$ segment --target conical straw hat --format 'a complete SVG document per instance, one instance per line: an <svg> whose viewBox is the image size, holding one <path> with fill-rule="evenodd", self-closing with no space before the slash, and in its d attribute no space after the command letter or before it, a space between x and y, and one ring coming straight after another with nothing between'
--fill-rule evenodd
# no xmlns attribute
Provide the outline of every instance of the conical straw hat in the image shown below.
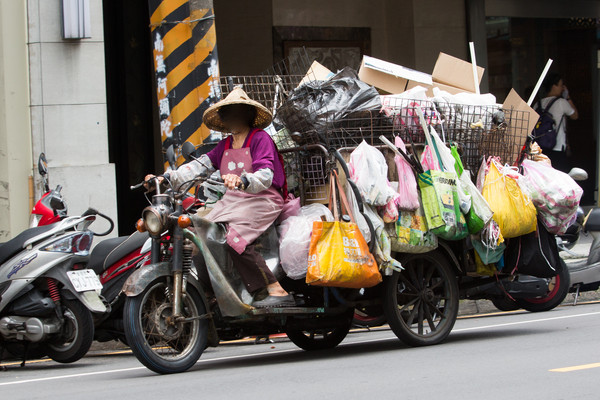
<svg viewBox="0 0 600 400"><path fill-rule="evenodd" d="M203 122L210 130L221 132L226 132L226 128L218 113L219 109L225 106L237 104L243 104L255 107L257 114L253 124L252 128L256 128L263 129L270 125L273 117L270 111L260 103L249 98L245 91L240 88L234 88L227 97L208 108L203 115Z"/></svg>

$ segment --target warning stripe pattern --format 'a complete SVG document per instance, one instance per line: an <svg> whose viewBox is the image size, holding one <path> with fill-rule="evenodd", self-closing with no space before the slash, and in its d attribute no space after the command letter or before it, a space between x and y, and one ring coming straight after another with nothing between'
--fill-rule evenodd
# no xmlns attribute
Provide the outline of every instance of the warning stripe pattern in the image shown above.
<svg viewBox="0 0 600 400"><path fill-rule="evenodd" d="M150 25L153 44L153 52L157 86L157 93L162 142L164 149L174 142L180 144L187 140L199 145L211 133L202 123L202 114L218 97L213 88L213 77L218 77L218 69L214 15L212 9L193 9L188 0L148 0L150 11Z"/></svg>

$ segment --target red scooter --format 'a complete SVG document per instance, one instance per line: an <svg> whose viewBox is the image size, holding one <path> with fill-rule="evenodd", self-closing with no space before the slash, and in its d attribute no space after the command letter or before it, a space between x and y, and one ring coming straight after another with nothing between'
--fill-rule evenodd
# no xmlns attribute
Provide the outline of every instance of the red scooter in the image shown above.
<svg viewBox="0 0 600 400"><path fill-rule="evenodd" d="M125 281L133 271L142 266L150 263L150 242L148 234L135 231L132 235L103 240L93 248L89 257L88 267L96 272L103 286L100 294L108 307L107 313L94 315L95 334L94 339L101 342L118 339L125 342L122 318L122 308L124 299L120 292ZM35 205L31 213L31 227L50 225L67 217L67 207L61 192L61 184L51 190L49 186L47 162L44 153L39 155L38 166L38 172L42 178L44 187L46 192Z"/></svg>

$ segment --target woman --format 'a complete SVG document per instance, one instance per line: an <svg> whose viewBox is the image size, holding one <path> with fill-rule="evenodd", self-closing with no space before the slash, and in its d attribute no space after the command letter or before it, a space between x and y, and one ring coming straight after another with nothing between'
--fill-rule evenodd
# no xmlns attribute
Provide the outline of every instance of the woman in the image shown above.
<svg viewBox="0 0 600 400"><path fill-rule="evenodd" d="M221 141L212 151L164 176L175 187L198 176L207 176L218 169L228 190L222 199L216 203L213 209L205 218L213 222L227 224L227 245L228 251L248 291L253 295L266 288L268 296L262 300L253 302L254 307L278 307L295 306L295 299L284 290L252 244L265 230L273 224L281 212L284 202L284 193L286 189L285 175L276 146L270 137L264 130L272 121L272 116L268 109L259 103L250 99L242 89L236 88L226 98L207 109L203 117L204 124L211 130L232 133ZM146 180L153 176L149 175Z"/></svg>

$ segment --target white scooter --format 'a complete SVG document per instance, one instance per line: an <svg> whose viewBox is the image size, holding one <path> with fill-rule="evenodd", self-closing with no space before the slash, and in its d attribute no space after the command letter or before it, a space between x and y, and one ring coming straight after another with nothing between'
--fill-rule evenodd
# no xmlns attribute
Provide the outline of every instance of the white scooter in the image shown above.
<svg viewBox="0 0 600 400"><path fill-rule="evenodd" d="M583 210L579 208L577 214L577 219L575 223L571 225L564 235L557 236L557 242L559 250L575 255L571 250L577 242L582 230L591 234L593 241L587 259L565 260L565 263L569 271L571 286L569 291L575 293L574 304L575 306L578 300L579 294L586 291L597 291L600 287L600 208L593 208L585 217ZM588 178L587 172L579 168L574 168L568 173L575 181L582 181Z"/></svg>
<svg viewBox="0 0 600 400"><path fill-rule="evenodd" d="M23 359L23 364L27 358L47 355L54 360L63 363L75 362L85 355L91 346L94 335L92 312L103 313L108 310L98 293L102 286L95 272L86 267L94 233L88 228L98 215L107 219L113 229L113 223L109 218L91 209L79 217L67 217L56 223L27 229L11 240L0 244L0 358L4 350Z"/></svg>

